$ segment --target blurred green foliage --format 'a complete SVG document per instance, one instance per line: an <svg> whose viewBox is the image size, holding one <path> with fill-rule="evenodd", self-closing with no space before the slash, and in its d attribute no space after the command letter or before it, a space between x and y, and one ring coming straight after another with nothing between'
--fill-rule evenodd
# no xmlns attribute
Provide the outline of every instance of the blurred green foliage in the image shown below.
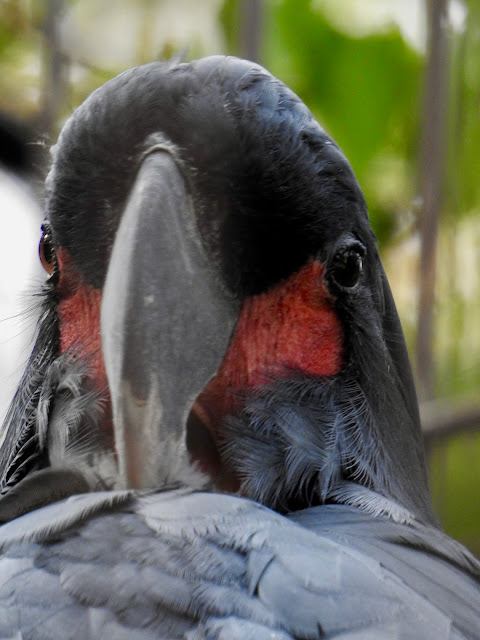
<svg viewBox="0 0 480 640"><path fill-rule="evenodd" d="M446 199L445 216L453 223L459 216L472 214L477 215L480 201L479 159L480 141L480 3L476 0L467 0L468 14L464 31L451 39L450 97L449 132L449 143L447 165Z"/></svg>
<svg viewBox="0 0 480 640"><path fill-rule="evenodd" d="M430 480L432 495L437 514L445 529L449 534L463 542L480 558L479 524L480 520L480 501L478 497L479 478L478 463L480 456L480 439L478 434L467 433L458 435L445 442L438 444L431 454L430 467Z"/></svg>

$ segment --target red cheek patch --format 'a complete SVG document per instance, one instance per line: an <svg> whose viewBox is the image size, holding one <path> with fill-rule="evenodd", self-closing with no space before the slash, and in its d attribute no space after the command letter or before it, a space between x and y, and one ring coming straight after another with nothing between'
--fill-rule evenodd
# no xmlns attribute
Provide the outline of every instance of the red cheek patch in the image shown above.
<svg viewBox="0 0 480 640"><path fill-rule="evenodd" d="M220 369L198 399L197 408L200 414L208 414L208 422L215 425L220 414L224 413L233 405L235 392L266 384L272 376L283 376L293 369L314 376L331 376L340 372L343 359L343 336L341 324L333 306L333 301L323 280L324 266L317 261L312 261L298 272L266 293L245 300L233 338Z"/></svg>
<svg viewBox="0 0 480 640"><path fill-rule="evenodd" d="M64 249L59 249L57 256L60 274L58 286L59 298L58 310L60 329L60 350L62 354L70 351L88 359L88 368L94 387L101 392L107 387L107 381L101 347L100 320L100 313L101 291L83 283L81 277L74 271L70 257Z"/></svg>

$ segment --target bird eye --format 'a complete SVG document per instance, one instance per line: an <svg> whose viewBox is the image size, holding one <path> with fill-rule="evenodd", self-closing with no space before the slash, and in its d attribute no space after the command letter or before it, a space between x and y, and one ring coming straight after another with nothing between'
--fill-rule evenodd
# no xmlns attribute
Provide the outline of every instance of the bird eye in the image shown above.
<svg viewBox="0 0 480 640"><path fill-rule="evenodd" d="M41 263L48 276L50 276L54 273L56 266L56 255L52 237L50 233L47 229L42 229L42 234L39 246L39 255Z"/></svg>
<svg viewBox="0 0 480 640"><path fill-rule="evenodd" d="M332 277L339 286L345 288L353 288L360 280L363 270L363 261L364 251L360 244L355 246L345 247L341 249L336 253L332 270Z"/></svg>

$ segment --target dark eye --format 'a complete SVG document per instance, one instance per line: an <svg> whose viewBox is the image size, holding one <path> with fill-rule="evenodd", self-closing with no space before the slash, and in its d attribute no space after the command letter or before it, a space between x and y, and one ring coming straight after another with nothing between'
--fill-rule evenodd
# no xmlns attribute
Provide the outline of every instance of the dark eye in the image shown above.
<svg viewBox="0 0 480 640"><path fill-rule="evenodd" d="M331 273L333 278L338 285L343 288L352 288L357 284L361 277L363 270L363 264L364 250L360 244L355 246L345 247L339 250L335 255Z"/></svg>
<svg viewBox="0 0 480 640"><path fill-rule="evenodd" d="M45 227L42 231L42 236L39 245L39 254L41 263L46 272L50 276L54 273L56 265L56 256L52 238L50 233Z"/></svg>

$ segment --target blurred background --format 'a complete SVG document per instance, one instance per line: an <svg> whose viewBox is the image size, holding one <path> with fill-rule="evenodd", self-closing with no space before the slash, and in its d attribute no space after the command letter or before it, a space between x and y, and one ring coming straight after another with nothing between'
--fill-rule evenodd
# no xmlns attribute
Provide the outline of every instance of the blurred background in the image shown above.
<svg viewBox="0 0 480 640"><path fill-rule="evenodd" d="M128 67L178 54L186 59L217 53L240 55L260 62L298 93L348 156L366 196L372 221L405 330L417 380L435 507L446 530L480 555L480 131L480 2L474 0L168 0L0 0L0 113L11 115L22 125L32 153L27 191L11 171L0 174L0 195L3 235L0 277L0 410L3 414L29 352L36 311L34 292L43 279L36 258L41 218L41 185L48 162L48 150L69 113L95 88Z"/></svg>

